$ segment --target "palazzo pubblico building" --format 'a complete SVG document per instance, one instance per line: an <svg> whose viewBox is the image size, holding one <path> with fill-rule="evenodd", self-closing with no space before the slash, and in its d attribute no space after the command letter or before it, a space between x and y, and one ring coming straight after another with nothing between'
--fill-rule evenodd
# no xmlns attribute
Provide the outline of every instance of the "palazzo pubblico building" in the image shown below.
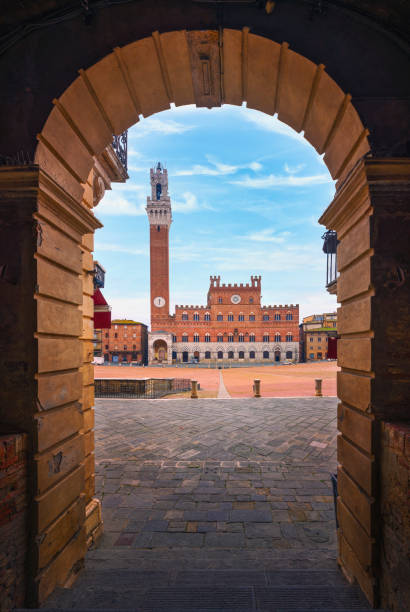
<svg viewBox="0 0 410 612"><path fill-rule="evenodd" d="M150 228L150 270L151 330L148 343L150 364L226 360L245 362L270 362L299 361L299 305L261 305L261 276L252 276L248 284L222 284L219 276L211 276L206 306L180 305L175 307L175 314L170 315L169 308L169 232L172 219L171 201L168 192L168 179L167 170L159 162L156 167L150 170L151 196L147 198L147 212Z"/></svg>

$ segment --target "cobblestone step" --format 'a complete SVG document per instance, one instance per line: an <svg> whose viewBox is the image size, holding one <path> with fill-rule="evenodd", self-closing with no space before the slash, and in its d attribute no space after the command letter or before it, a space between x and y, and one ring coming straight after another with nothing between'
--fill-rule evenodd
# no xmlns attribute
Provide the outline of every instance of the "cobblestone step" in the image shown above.
<svg viewBox="0 0 410 612"><path fill-rule="evenodd" d="M340 573L334 570L285 570L271 571L227 570L141 571L125 569L112 571L106 570L84 571L71 589L58 589L43 608L48 612L55 610L133 610L140 612L313 612L355 612L371 610L359 588L348 584Z"/></svg>

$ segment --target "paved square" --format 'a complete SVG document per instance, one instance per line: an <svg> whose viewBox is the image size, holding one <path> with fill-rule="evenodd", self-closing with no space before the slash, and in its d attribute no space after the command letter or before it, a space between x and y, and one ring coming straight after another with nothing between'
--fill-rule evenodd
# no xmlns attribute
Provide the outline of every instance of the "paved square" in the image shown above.
<svg viewBox="0 0 410 612"><path fill-rule="evenodd" d="M253 399L148 400L97 400L96 405L96 495L103 500L104 535L98 547L88 554L87 567L110 568L137 567L144 569L171 569L176 562L179 568L212 569L262 567L266 569L294 567L335 567L336 543L332 490L329 475L336 470L336 398Z"/></svg>

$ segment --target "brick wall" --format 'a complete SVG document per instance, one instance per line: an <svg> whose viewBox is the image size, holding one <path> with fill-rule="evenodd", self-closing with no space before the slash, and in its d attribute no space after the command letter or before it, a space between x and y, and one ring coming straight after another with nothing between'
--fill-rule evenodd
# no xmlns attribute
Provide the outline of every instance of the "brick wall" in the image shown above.
<svg viewBox="0 0 410 612"><path fill-rule="evenodd" d="M5 612L16 607L23 607L25 596L25 581L24 576L27 533L26 519L27 497L26 472L26 434L12 434L4 435L0 434L0 611Z"/></svg>
<svg viewBox="0 0 410 612"><path fill-rule="evenodd" d="M381 466L381 512L382 530L381 553L381 605L394 612L402 612L410 609L410 509L409 505L410 465L410 424L385 422L381 425L383 430L382 441Z"/></svg>

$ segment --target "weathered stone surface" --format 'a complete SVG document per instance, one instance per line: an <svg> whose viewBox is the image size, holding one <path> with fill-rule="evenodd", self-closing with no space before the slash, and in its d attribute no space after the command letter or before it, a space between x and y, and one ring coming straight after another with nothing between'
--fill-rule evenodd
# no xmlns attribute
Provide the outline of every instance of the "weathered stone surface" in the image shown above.
<svg viewBox="0 0 410 612"><path fill-rule="evenodd" d="M373 430L374 421L370 416L353 410L341 403L338 406L338 427L345 437L370 454L375 451L374 447Z"/></svg>
<svg viewBox="0 0 410 612"><path fill-rule="evenodd" d="M37 487L36 494L40 495L49 489L84 461L84 443L82 433L65 442L53 447L53 449L45 452L36 459L37 473Z"/></svg>
<svg viewBox="0 0 410 612"><path fill-rule="evenodd" d="M370 412L371 402L372 378L358 373L358 375L341 371L337 373L337 390L338 396L342 401L363 411Z"/></svg>
<svg viewBox="0 0 410 612"><path fill-rule="evenodd" d="M339 462L353 479L365 490L368 495L372 495L374 492L375 483L374 482L374 460L364 453L359 451L356 447L340 434L338 437L338 458Z"/></svg>

